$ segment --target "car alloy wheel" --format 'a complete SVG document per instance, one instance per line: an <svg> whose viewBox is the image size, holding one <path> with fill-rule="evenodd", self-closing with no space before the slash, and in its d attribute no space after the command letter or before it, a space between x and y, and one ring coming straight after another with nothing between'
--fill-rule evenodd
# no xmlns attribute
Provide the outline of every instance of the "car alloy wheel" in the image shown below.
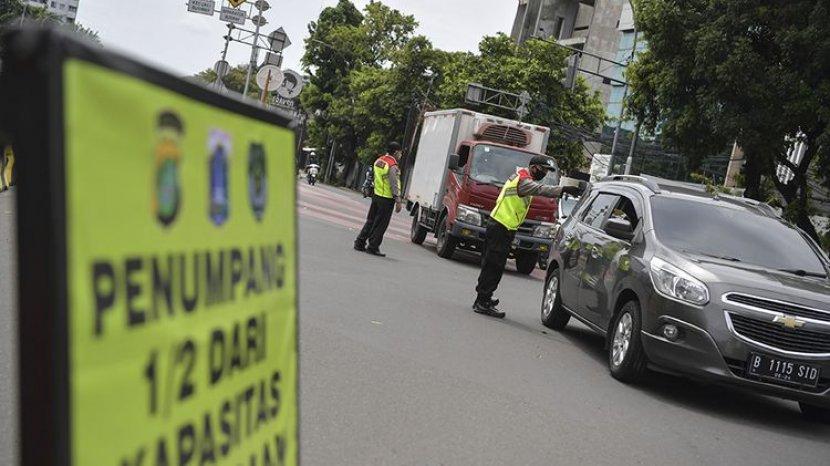
<svg viewBox="0 0 830 466"><path fill-rule="evenodd" d="M633 323L630 313L626 313L621 316L616 327L612 343L612 363L615 367L619 367L624 361L629 349L631 342Z"/></svg>
<svg viewBox="0 0 830 466"><path fill-rule="evenodd" d="M558 293L559 280L558 276L552 276L548 282L548 285L546 289L544 306L543 311L544 317L547 319L553 311L556 300Z"/></svg>

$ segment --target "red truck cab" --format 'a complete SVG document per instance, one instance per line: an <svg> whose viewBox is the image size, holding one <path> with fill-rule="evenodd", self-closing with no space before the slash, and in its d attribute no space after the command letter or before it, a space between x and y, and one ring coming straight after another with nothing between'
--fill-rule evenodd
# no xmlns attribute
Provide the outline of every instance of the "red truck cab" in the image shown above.
<svg viewBox="0 0 830 466"><path fill-rule="evenodd" d="M412 215L411 241L417 244L422 243L430 231L435 234L437 255L450 259L458 249L481 253L484 248L486 228L492 220L490 216L504 183L520 168L527 168L531 158L542 153L547 144L550 129L465 110L452 110L431 113L426 115L416 158L407 191L407 206ZM509 257L515 258L517 271L528 275L538 266L545 268L556 221L557 200L536 196L533 200L525 221L517 230ZM558 185L559 174L551 171L542 182L546 184Z"/></svg>

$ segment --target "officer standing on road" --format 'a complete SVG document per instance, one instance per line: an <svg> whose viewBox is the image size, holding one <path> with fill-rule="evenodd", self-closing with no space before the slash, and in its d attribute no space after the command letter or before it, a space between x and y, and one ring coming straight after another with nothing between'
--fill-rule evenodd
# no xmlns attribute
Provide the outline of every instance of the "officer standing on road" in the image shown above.
<svg viewBox="0 0 830 466"><path fill-rule="evenodd" d="M401 151L401 146L395 142L391 142L388 146L387 154L380 156L373 165L374 183L374 192L366 223L354 243L354 250L364 251L370 254L381 257L386 257L379 249L393 212L400 212L402 208L400 195L401 187L398 159ZM368 239L368 248L366 244Z"/></svg>
<svg viewBox="0 0 830 466"><path fill-rule="evenodd" d="M496 308L499 301L492 298L502 277L513 239L518 228L524 222L534 195L553 198L561 197L563 193L579 196L581 188L573 186L559 187L549 186L539 183L549 171L557 169L554 161L549 157L539 155L532 157L528 168L520 168L506 182L501 191L494 208L490 215L491 219L486 234L484 254L477 289L477 296L472 309L477 313L499 318L503 318L506 314Z"/></svg>

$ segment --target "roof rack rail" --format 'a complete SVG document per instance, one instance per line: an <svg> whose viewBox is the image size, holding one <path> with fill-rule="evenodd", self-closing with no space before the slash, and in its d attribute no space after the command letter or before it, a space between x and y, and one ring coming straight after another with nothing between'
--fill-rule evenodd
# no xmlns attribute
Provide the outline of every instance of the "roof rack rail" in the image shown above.
<svg viewBox="0 0 830 466"><path fill-rule="evenodd" d="M644 186L656 194L660 193L660 188L658 184L653 181L648 179L641 176L629 175L611 175L599 180L604 182L607 181L620 181L631 182L640 184Z"/></svg>

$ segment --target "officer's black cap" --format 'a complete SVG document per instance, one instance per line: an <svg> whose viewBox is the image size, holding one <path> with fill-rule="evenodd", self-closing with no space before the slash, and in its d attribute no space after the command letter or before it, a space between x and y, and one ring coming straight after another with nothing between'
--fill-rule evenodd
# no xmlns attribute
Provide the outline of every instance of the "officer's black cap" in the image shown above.
<svg viewBox="0 0 830 466"><path fill-rule="evenodd" d="M530 161L529 166L535 166L546 169L546 170L555 171L557 168L555 161L550 157L545 156L541 155L535 155Z"/></svg>

